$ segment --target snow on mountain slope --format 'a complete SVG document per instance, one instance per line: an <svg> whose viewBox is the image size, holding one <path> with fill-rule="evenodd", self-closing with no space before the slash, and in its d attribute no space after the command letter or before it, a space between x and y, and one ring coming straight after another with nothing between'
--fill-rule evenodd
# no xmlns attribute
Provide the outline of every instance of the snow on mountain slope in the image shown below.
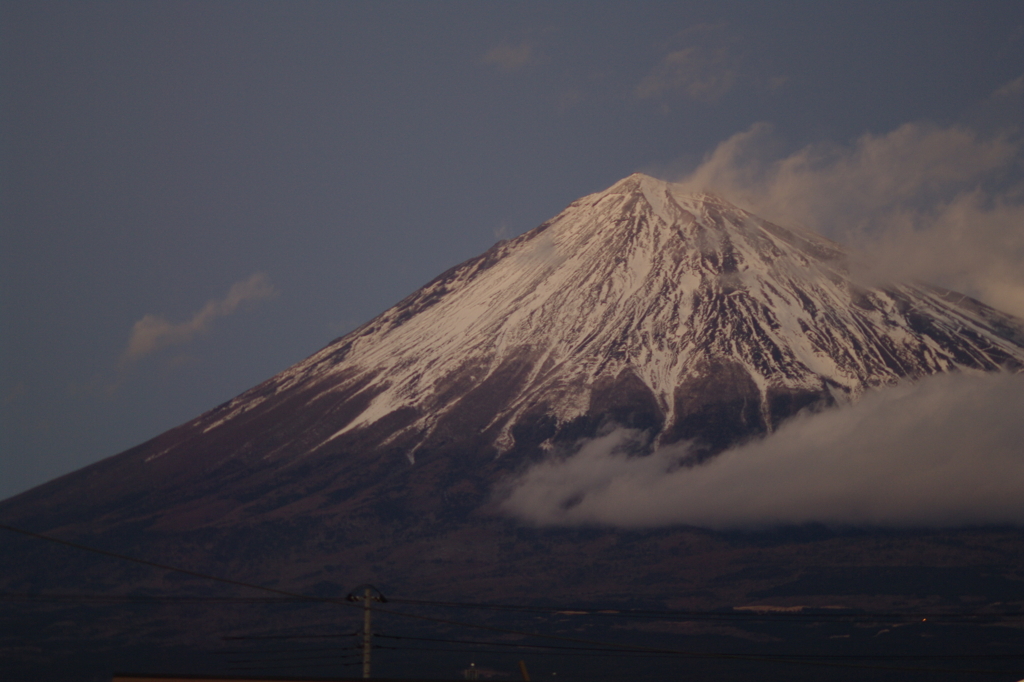
<svg viewBox="0 0 1024 682"><path fill-rule="evenodd" d="M551 437L576 434L571 425L610 419L650 430L661 443L696 438L714 451L745 435L770 432L779 422L805 407L855 398L870 387L957 369L993 370L1024 367L1024 328L1021 321L958 294L922 284L870 287L857 284L848 273L842 248L813 233L776 226L709 194L686 195L670 184L637 173L600 192L575 201L547 223L455 267L376 318L302 362L199 419L195 425L209 432L270 400L301 390L310 409L325 400L346 402L347 410L326 410L306 448L316 451L345 436L383 424L381 445L400 444L411 460L417 447L480 434L501 453L515 447L519 426L542 423L532 435L543 447Z"/></svg>

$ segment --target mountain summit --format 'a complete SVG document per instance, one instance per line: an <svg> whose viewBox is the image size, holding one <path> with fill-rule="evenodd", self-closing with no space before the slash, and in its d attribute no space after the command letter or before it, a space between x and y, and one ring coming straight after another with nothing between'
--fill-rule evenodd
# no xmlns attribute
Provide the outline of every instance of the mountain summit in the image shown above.
<svg viewBox="0 0 1024 682"><path fill-rule="evenodd" d="M994 603L1015 603L1021 582L987 565L996 553L1013 567L1024 554L1018 533L930 536L912 543L891 535L786 539L779 535L766 545L685 527L637 535L613 530L535 529L484 513L500 482L554 451L566 451L615 424L648 432L651 445L687 441L695 458L710 457L737 442L768 433L797 412L853 399L867 389L940 372L1024 368L1024 322L956 293L922 284L863 285L850 276L844 251L817 235L772 224L710 194L686 194L678 187L638 173L574 202L550 221L451 269L388 310L310 357L215 409L129 450L0 503L0 522L126 555L309 594L336 596L365 581L401 594L467 601L523 602L524 595L633 604L673 604L672 608L722 608L799 594L800 604L854 603L878 611L880 601L851 601L851 583L869 595L890 594L900 609L921 595L946 594L954 608L983 593ZM16 679L72 679L58 670L42 678L37 653L67 646L69 661L117 642L159 652L171 641L217 649L226 634L248 635L271 622L288 632L337 631L336 613L288 610L272 618L235 615L230 605L183 616L170 605L129 623L117 609L84 619L73 605L54 613L27 606L8 614L9 631L28 632ZM164 574L25 538L8 539L9 564L0 575L0 591L61 594L85 584L90 593L190 594ZM919 588L921 556L932 556L943 567L938 587ZM914 577L894 584L892 570L870 568L879 555ZM76 618L91 623L89 634L80 633ZM415 660L405 674L424 674Z"/></svg>
<svg viewBox="0 0 1024 682"><path fill-rule="evenodd" d="M240 516L304 499L305 506L334 504L305 498L315 491L331 500L371 499L354 481L385 480L414 461L411 475L429 508L431 487L472 475L477 478L466 505L480 504L498 476L558 446L569 447L613 424L646 431L655 445L688 440L698 458L712 455L741 440L768 433L797 412L856 398L867 389L940 372L1024 368L1024 322L962 295L924 284L862 285L849 275L846 256L838 245L812 233L774 225L711 194L687 194L675 185L636 173L605 190L577 200L543 225L450 269L390 309L301 362L218 407L131 450L12 499L10 508L32 515L33 499L58 518L92 502L93 491L104 488L116 516L172 517L202 526L209 510L178 515L186 497L205 507L204 490L218 492L217 512ZM281 476L299 476L300 465L324 471L315 482L302 483L302 492L285 493ZM150 490L145 500L125 507L117 499L136 499L140 490ZM232 495L245 503L228 512Z"/></svg>
<svg viewBox="0 0 1024 682"><path fill-rule="evenodd" d="M711 194L684 194L677 186L635 173L604 191L581 198L545 224L449 270L389 310L308 359L197 420L192 428L208 433L246 423L301 394L306 427L275 456L329 449L357 435L415 458L417 451L465 441L503 453L523 445L534 447L592 434L603 421L649 430L662 444L688 438L714 452L743 437L768 432L800 409L855 397L868 388L955 369L993 370L1024 365L1024 336L1019 321L958 294L925 285L863 286L851 279L841 247L817 235L771 224Z"/></svg>

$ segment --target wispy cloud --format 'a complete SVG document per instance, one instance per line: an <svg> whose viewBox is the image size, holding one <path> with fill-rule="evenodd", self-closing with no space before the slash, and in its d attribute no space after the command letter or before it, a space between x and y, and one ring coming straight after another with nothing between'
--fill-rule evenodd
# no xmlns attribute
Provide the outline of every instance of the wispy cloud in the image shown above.
<svg viewBox="0 0 1024 682"><path fill-rule="evenodd" d="M133 326L127 347L122 356L121 361L122 367L131 364L152 353L169 346L185 344L209 329L214 320L234 313L247 303L268 299L276 295L276 290L264 273L257 273L247 279L233 284L226 296L222 299L210 301L188 321L175 324L161 316L148 314L136 322Z"/></svg>
<svg viewBox="0 0 1024 682"><path fill-rule="evenodd" d="M1024 74L1007 82L997 89L987 98L978 105L971 115L972 120L975 124L986 129L995 129L1012 130L1020 133L1024 127Z"/></svg>
<svg viewBox="0 0 1024 682"><path fill-rule="evenodd" d="M680 34L680 45L663 56L657 65L640 82L635 89L636 96L642 99L656 98L671 94L680 93L692 100L705 103L716 103L736 84L742 59L733 48L733 42L725 32L725 25L698 25Z"/></svg>
<svg viewBox="0 0 1024 682"><path fill-rule="evenodd" d="M858 403L792 419L767 438L730 450L700 466L686 467L687 444L661 448L641 458L645 435L620 429L581 445L576 451L533 466L502 489L497 503L505 512L537 524L637 527L685 524L717 528L745 528L814 522L841 525L932 527L993 523L1024 524L1024 431L1024 375L964 373L931 377L920 382L868 393ZM878 281L917 278L948 286L1024 318L1024 184L1021 180L1022 144L1014 128L984 135L968 127L910 123L884 134L867 134L847 144L814 144L784 155L770 125L760 123L722 143L680 181L686 191L711 190L772 221L810 227L852 247L864 269L859 275ZM1014 80L994 95L1003 99L1016 96L1022 87Z"/></svg>
<svg viewBox="0 0 1024 682"><path fill-rule="evenodd" d="M516 44L503 42L494 47L484 54L483 59L484 63L493 65L507 73L515 72L527 66L538 62L539 58L532 44L527 41Z"/></svg>
<svg viewBox="0 0 1024 682"><path fill-rule="evenodd" d="M732 67L730 56L725 49L717 49L709 52L697 47L690 47L667 54L656 68L637 85L636 92L638 97L646 99L670 92L681 91L691 99L706 103L716 102L731 89L736 79L736 72Z"/></svg>
<svg viewBox="0 0 1024 682"><path fill-rule="evenodd" d="M27 392L26 385L21 380L4 392L3 398L0 404L6 407L15 404L23 399Z"/></svg>
<svg viewBox="0 0 1024 682"><path fill-rule="evenodd" d="M1010 81L996 90L993 94L993 98L1002 99L1006 99L1019 97L1024 91L1024 74Z"/></svg>
<svg viewBox="0 0 1024 682"><path fill-rule="evenodd" d="M767 219L810 227L862 253L861 262L872 264L870 276L885 279L921 279L956 289L1019 316L1024 316L1024 187L1012 172L1022 163L1021 144L1010 134L985 137L966 127L909 123L883 135L866 134L849 145L815 144L781 157L772 152L778 147L771 126L760 123L720 144L698 168L681 180L688 189L714 191Z"/></svg>
<svg viewBox="0 0 1024 682"><path fill-rule="evenodd" d="M683 524L715 528L749 528L814 522L861 526L943 527L990 523L1024 524L1024 420L1020 420L1020 406L1024 404L1024 375L938 375L915 384L880 390L865 396L860 402L815 415L805 415L788 422L768 438L739 447L696 467L680 466L686 446L663 448L645 457L631 456L641 435L622 429L588 442L569 457L537 464L507 486L499 502L503 511L539 525L606 525L622 527L646 527Z"/></svg>
<svg viewBox="0 0 1024 682"><path fill-rule="evenodd" d="M572 87L559 94L556 103L556 111L559 113L565 113L575 108L583 102L586 98L586 93L581 87Z"/></svg>

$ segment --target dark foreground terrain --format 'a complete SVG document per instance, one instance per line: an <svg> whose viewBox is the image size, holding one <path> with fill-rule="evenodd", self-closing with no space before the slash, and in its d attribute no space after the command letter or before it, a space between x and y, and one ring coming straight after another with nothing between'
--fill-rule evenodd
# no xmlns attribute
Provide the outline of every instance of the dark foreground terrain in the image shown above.
<svg viewBox="0 0 1024 682"><path fill-rule="evenodd" d="M452 527L428 520L393 522L370 533L351 531L285 556L275 556L275 546L290 547L298 528L252 528L251 542L170 533L78 539L103 549L254 584L335 601L305 600L169 571L6 532L2 538L5 582L0 625L4 680L107 680L113 672L330 677L358 676L362 608L344 597L361 583L373 582L390 601L374 605L374 677L457 679L471 663L490 679L518 679L518 660L525 660L534 680L692 679L697 680L1020 680L1024 673L1024 534L1018 529L978 529L936 532L840 531L811 527L756 533L715 533L693 529L630 532L529 529L491 518ZM45 569L19 575L17 561L46 555Z"/></svg>
<svg viewBox="0 0 1024 682"><path fill-rule="evenodd" d="M113 671L326 677L359 673L354 640L364 615L345 595L370 582L389 598L376 615L375 673L383 677L454 678L472 662L485 678L514 679L521 659L539 680L1019 680L1024 677L1024 532L1014 528L885 531L805 527L757 533L718 533L688 528L636 531L532 528L496 514L496 492L534 463L569 452L615 425L643 431L649 444L689 444L692 463L771 432L786 420L879 387L945 372L1019 370L1024 366L1024 322L953 292L918 284L869 289L852 278L841 248L825 239L766 222L712 195L681 195L678 187L638 174L573 203L550 221L449 270L384 313L305 360L201 416L117 455L0 503L0 524L93 548L102 553L0 530L0 645L4 680L106 680Z"/></svg>

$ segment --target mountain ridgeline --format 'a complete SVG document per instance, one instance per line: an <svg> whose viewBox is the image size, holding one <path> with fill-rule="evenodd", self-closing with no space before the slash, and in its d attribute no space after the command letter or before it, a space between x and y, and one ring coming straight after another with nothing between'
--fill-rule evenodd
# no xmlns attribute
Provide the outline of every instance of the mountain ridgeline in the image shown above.
<svg viewBox="0 0 1024 682"><path fill-rule="evenodd" d="M862 286L850 278L842 249L817 235L776 226L709 194L679 195L671 185L637 173L599 193L578 200L542 226L449 270L386 312L305 361L196 421L192 428L209 432L248 420L299 393L310 397L306 408L319 418L276 456L335 448L351 439L402 451L413 462L418 452L460 443L497 457L518 448L540 448L590 435L608 421L651 431L656 443L690 440L712 453L743 438L766 433L801 409L855 398L866 389L955 369L993 370L1024 365L1024 334L1018 321L959 294L924 285Z"/></svg>
<svg viewBox="0 0 1024 682"><path fill-rule="evenodd" d="M136 448L24 495L15 509L34 499L52 498L46 509L70 513L75 504L94 503L96 484L107 478L113 507L127 479L177 499L176 490L220 490L219 498L237 486L243 514L268 507L264 494L278 498L277 471L313 466L333 473L313 486L333 501L365 496L345 472L407 468L426 457L441 457L448 479L461 479L466 469L478 470L476 503L483 499L493 477L615 425L648 431L652 445L690 441L698 458L710 456L742 440L766 434L797 412L855 399L866 390L943 371L1019 369L1024 365L1024 324L961 294L923 284L863 285L850 275L847 256L838 245L810 232L777 226L710 194L686 194L671 184L637 173L600 192L579 199L543 225L450 269L387 311L303 361L219 407ZM149 512L164 517L171 509L153 506L162 495L146 495ZM203 514L187 513L190 522L202 522Z"/></svg>
<svg viewBox="0 0 1024 682"><path fill-rule="evenodd" d="M726 609L767 599L826 608L955 610L982 598L1004 610L1024 599L1024 544L1017 529L850 532L816 528L743 536L682 527L635 532L604 528L535 528L495 513L494 493L510 476L618 425L646 432L648 447L686 442L696 461L771 432L796 413L854 400L870 389L941 372L1019 370L1024 366L1024 322L951 291L913 282L872 287L857 280L841 247L815 234L777 226L710 194L685 194L678 187L638 173L573 203L548 222L451 269L382 314L304 360L232 400L141 445L0 503L0 523L194 571L191 577L7 534L0 590L9 594L154 595L167 603L101 606L16 604L0 615L0 625L16 635L0 641L11 680L98 680L135 659L148 670L205 673L216 667L226 637L272 633L337 632L340 612L309 601L277 606L211 602L201 607L172 601L195 595L221 596L226 587L196 578L195 571L331 598L369 581L393 594L457 601L576 603L685 609ZM603 637L678 648L677 633L687 633L686 647L775 655L776 642L849 657L849 636L876 652L878 636L854 624L815 630L815 622L768 631L758 624L666 623L664 630L606 627ZM1011 646L1017 631L964 627L924 640L891 637L893 655ZM788 669L775 677L732 662L703 661L707 679L819 679L820 669ZM450 675L446 653L433 669L414 653L390 673L399 676ZM418 637L449 637L447 626L418 621ZM546 626L571 638L581 635L562 614ZM529 621L493 621L497 627L541 628L528 612ZM600 675L604 658L572 663ZM268 659L253 669L278 675L281 663ZM259 638L246 645L249 656L263 656ZM665 666L651 680L677 673L669 659ZM636 679L633 660L621 679ZM905 668L885 679L909 679Z"/></svg>

